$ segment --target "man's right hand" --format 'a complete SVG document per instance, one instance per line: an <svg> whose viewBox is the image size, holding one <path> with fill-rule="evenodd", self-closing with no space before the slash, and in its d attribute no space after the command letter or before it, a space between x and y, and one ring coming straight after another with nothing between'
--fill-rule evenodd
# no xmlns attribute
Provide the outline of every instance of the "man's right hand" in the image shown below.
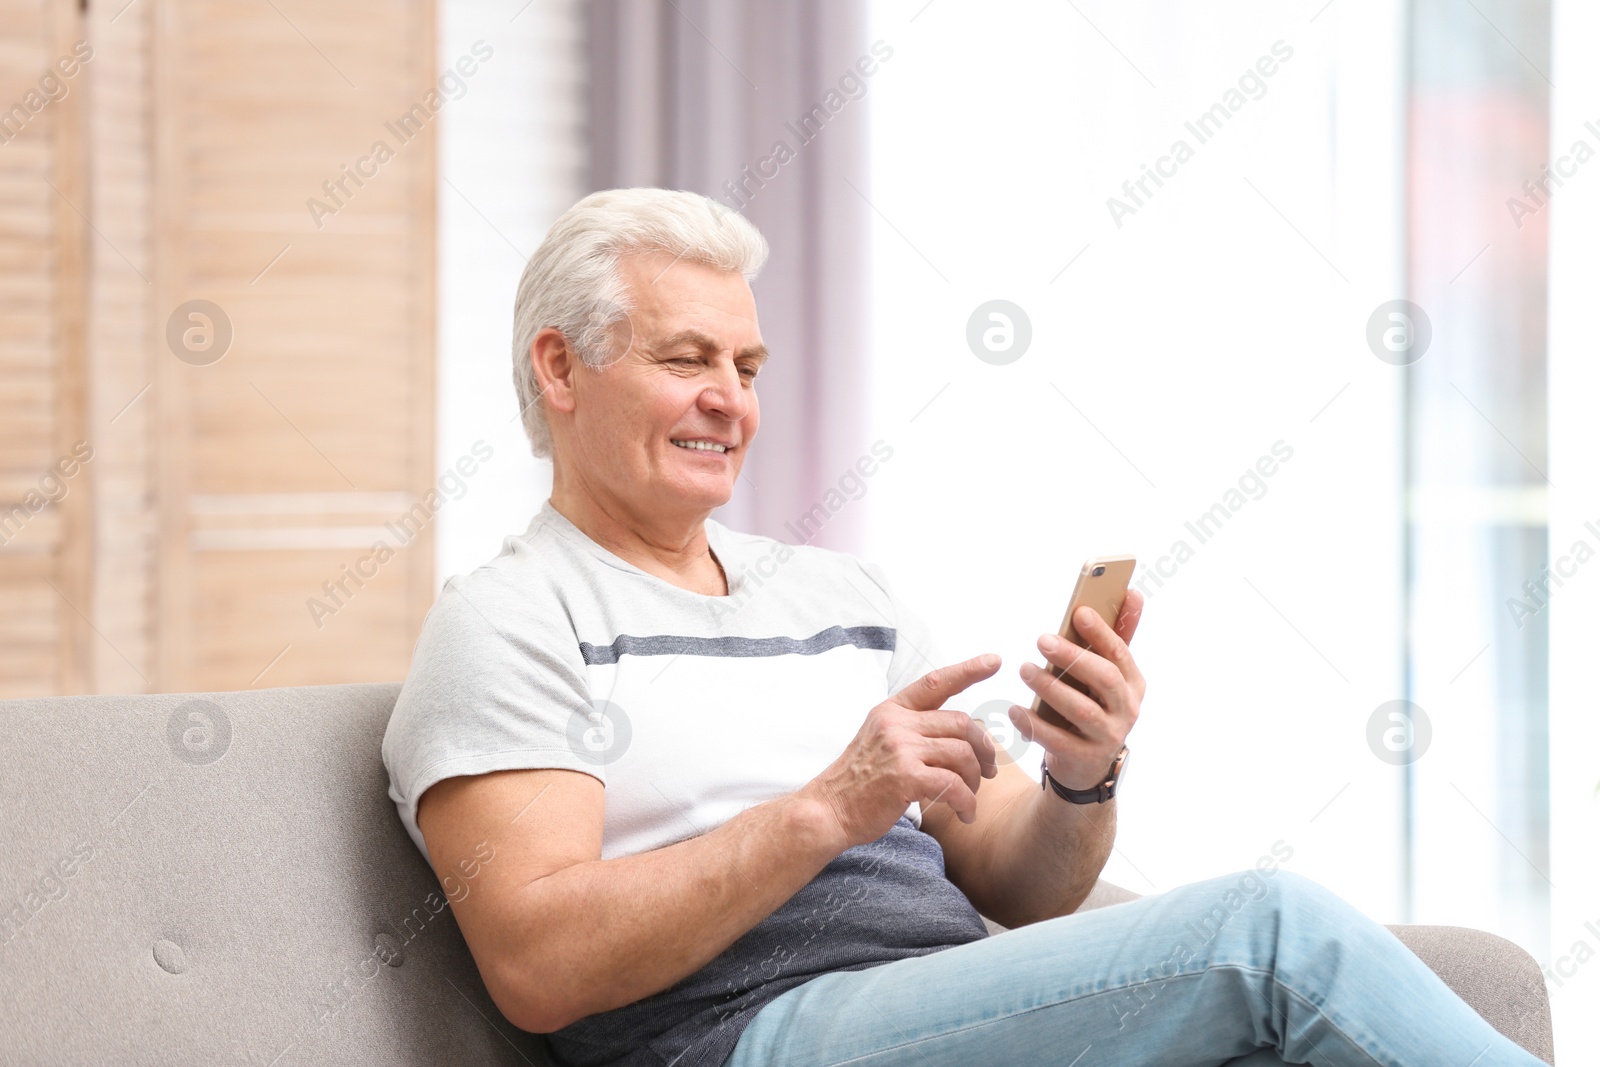
<svg viewBox="0 0 1600 1067"><path fill-rule="evenodd" d="M995 673L1001 665L998 655L988 654L929 672L871 710L853 741L827 769L803 787L799 794L821 801L836 823L846 847L878 840L912 804L947 803L964 823L974 822L977 810L976 794L982 779L997 775L995 744L987 729L965 712L941 709L945 700Z"/></svg>

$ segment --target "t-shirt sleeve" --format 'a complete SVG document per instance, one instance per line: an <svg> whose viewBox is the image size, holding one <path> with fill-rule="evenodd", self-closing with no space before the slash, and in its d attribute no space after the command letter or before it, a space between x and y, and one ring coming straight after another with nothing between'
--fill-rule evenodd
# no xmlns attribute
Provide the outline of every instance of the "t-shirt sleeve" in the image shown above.
<svg viewBox="0 0 1600 1067"><path fill-rule="evenodd" d="M582 656L565 615L555 603L546 607L499 594L491 585L456 578L447 584L426 618L381 746L390 781L389 793L420 852L429 855L415 820L418 800L429 787L447 778L511 769L565 768L587 773L605 783L605 766L580 756L581 744L569 739L582 736L590 699Z"/></svg>
<svg viewBox="0 0 1600 1067"><path fill-rule="evenodd" d="M943 665L942 653L926 623L899 598L891 587L882 568L876 564L862 561L862 568L886 603L884 613L896 630L896 641L888 672L888 695L893 695L931 670Z"/></svg>

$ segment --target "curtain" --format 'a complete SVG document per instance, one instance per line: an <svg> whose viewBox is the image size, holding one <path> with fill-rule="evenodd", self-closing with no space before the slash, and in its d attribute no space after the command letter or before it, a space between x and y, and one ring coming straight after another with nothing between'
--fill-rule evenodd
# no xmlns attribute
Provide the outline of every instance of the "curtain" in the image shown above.
<svg viewBox="0 0 1600 1067"><path fill-rule="evenodd" d="M598 0L589 6L591 182L594 188L656 186L697 191L743 213L766 235L772 254L754 286L762 335L773 355L760 377L761 426L732 500L715 517L733 528L846 550L860 547L863 509L841 506L840 483L871 448L867 431L869 238L871 217L867 159L869 76L873 61L864 5L851 1L737 3L730 0Z"/></svg>

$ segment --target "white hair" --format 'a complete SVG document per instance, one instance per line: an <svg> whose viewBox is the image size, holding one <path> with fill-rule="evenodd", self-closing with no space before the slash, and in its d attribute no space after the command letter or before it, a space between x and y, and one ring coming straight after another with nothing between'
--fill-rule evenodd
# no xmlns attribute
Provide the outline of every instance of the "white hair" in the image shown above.
<svg viewBox="0 0 1600 1067"><path fill-rule="evenodd" d="M698 193L652 188L600 190L583 198L556 220L522 272L514 304L512 375L524 426L535 456L550 456L551 437L531 359L530 345L539 330L550 326L560 331L576 354L592 367L606 362L609 328L633 311L632 297L619 272L619 258L629 253L657 251L722 270L739 272L750 282L766 261L769 247L757 228L740 214Z"/></svg>

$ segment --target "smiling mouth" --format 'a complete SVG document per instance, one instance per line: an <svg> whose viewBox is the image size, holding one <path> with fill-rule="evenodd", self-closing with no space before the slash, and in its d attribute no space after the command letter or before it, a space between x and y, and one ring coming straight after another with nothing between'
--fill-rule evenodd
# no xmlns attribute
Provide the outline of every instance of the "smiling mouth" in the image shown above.
<svg viewBox="0 0 1600 1067"><path fill-rule="evenodd" d="M693 451L711 452L721 454L726 453L730 446L702 439L688 439L686 440L672 440L671 443L677 447Z"/></svg>

